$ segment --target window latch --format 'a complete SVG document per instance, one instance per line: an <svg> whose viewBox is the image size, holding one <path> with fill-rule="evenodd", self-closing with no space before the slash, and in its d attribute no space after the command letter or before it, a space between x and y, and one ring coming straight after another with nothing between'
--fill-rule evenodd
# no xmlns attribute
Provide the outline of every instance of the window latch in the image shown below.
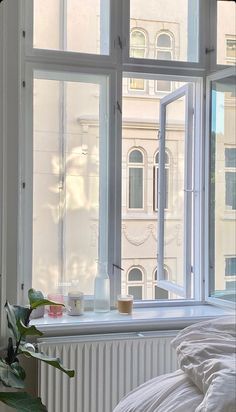
<svg viewBox="0 0 236 412"><path fill-rule="evenodd" d="M211 53L215 51L215 48L205 48L205 53L207 54Z"/></svg>
<svg viewBox="0 0 236 412"><path fill-rule="evenodd" d="M121 115L122 113L121 107L118 101L117 102L117 109L120 113Z"/></svg>

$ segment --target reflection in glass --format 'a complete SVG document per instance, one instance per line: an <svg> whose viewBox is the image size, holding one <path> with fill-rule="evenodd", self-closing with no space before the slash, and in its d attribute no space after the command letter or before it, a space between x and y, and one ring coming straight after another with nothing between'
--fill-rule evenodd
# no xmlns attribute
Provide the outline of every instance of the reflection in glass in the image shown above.
<svg viewBox="0 0 236 412"><path fill-rule="evenodd" d="M235 76L229 76L212 82L211 97L212 104L211 115L212 119L211 124L210 151L210 208L209 212L210 232L210 296L232 301L234 301L236 292L235 288L236 274L235 266L236 258L236 164L236 110L235 106L236 100L236 89Z"/></svg>

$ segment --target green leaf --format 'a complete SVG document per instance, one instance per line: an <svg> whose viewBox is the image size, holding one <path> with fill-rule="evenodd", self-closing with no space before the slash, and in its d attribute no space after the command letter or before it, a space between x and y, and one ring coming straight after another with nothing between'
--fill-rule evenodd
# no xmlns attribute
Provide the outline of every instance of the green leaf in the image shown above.
<svg viewBox="0 0 236 412"><path fill-rule="evenodd" d="M8 327L12 332L16 340L19 340L20 336L20 332L18 328L18 321L22 321L22 323L26 326L28 325L29 319L29 318L31 311L29 308L24 307L15 305L11 305L7 302L6 301L5 307L7 314Z"/></svg>
<svg viewBox="0 0 236 412"><path fill-rule="evenodd" d="M22 321L18 319L17 322L17 326L19 331L22 336L41 336L44 334L38 330L34 325L30 326L29 327L24 325Z"/></svg>
<svg viewBox="0 0 236 412"><path fill-rule="evenodd" d="M35 309L40 306L52 305L59 306L64 306L64 304L51 301L52 300L45 299L41 291L37 291L34 289L29 289L28 294L29 301L30 303L31 309Z"/></svg>
<svg viewBox="0 0 236 412"><path fill-rule="evenodd" d="M50 357L45 354L38 352L31 352L24 348L24 346L21 346L19 349L19 353L22 353L26 355L27 356L35 358L48 364L60 370L65 373L70 377L74 377L75 373L75 371L73 370L69 370L63 367L64 366L60 363L60 359L58 358L54 358Z"/></svg>
<svg viewBox="0 0 236 412"><path fill-rule="evenodd" d="M24 370L19 364L20 363L16 362L10 365L6 363L3 359L0 359L0 380L5 386L20 389L24 388L25 371Z"/></svg>
<svg viewBox="0 0 236 412"><path fill-rule="evenodd" d="M11 407L16 409L19 412L47 412L47 408L43 405L40 398L34 398L29 394L25 392L15 393L17 392L0 392L0 401Z"/></svg>

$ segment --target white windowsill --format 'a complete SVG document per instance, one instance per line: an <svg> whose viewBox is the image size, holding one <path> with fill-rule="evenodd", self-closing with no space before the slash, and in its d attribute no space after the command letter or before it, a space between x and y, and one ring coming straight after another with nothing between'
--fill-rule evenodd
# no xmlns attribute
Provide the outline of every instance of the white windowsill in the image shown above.
<svg viewBox="0 0 236 412"><path fill-rule="evenodd" d="M233 315L234 311L206 304L205 305L174 307L142 308L135 308L132 315L120 315L117 310L113 310L107 313L102 313L86 312L81 316L70 316L66 314L59 318L52 318L47 315L43 318L31 320L31 324L33 324L47 336L62 336L101 333L129 332L140 331L181 329L194 323L220 316Z"/></svg>

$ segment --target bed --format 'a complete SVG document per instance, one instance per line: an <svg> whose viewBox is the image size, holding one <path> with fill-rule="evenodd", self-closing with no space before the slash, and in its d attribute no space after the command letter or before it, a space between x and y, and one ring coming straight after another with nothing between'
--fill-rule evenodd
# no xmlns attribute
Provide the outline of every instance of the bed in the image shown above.
<svg viewBox="0 0 236 412"><path fill-rule="evenodd" d="M236 353L236 337L235 316L223 317L208 321L201 322L188 327L181 331L171 343L176 350L180 369L172 373L157 377L145 383L131 392L126 397L122 399L113 412L221 412L236 412Z"/></svg>

